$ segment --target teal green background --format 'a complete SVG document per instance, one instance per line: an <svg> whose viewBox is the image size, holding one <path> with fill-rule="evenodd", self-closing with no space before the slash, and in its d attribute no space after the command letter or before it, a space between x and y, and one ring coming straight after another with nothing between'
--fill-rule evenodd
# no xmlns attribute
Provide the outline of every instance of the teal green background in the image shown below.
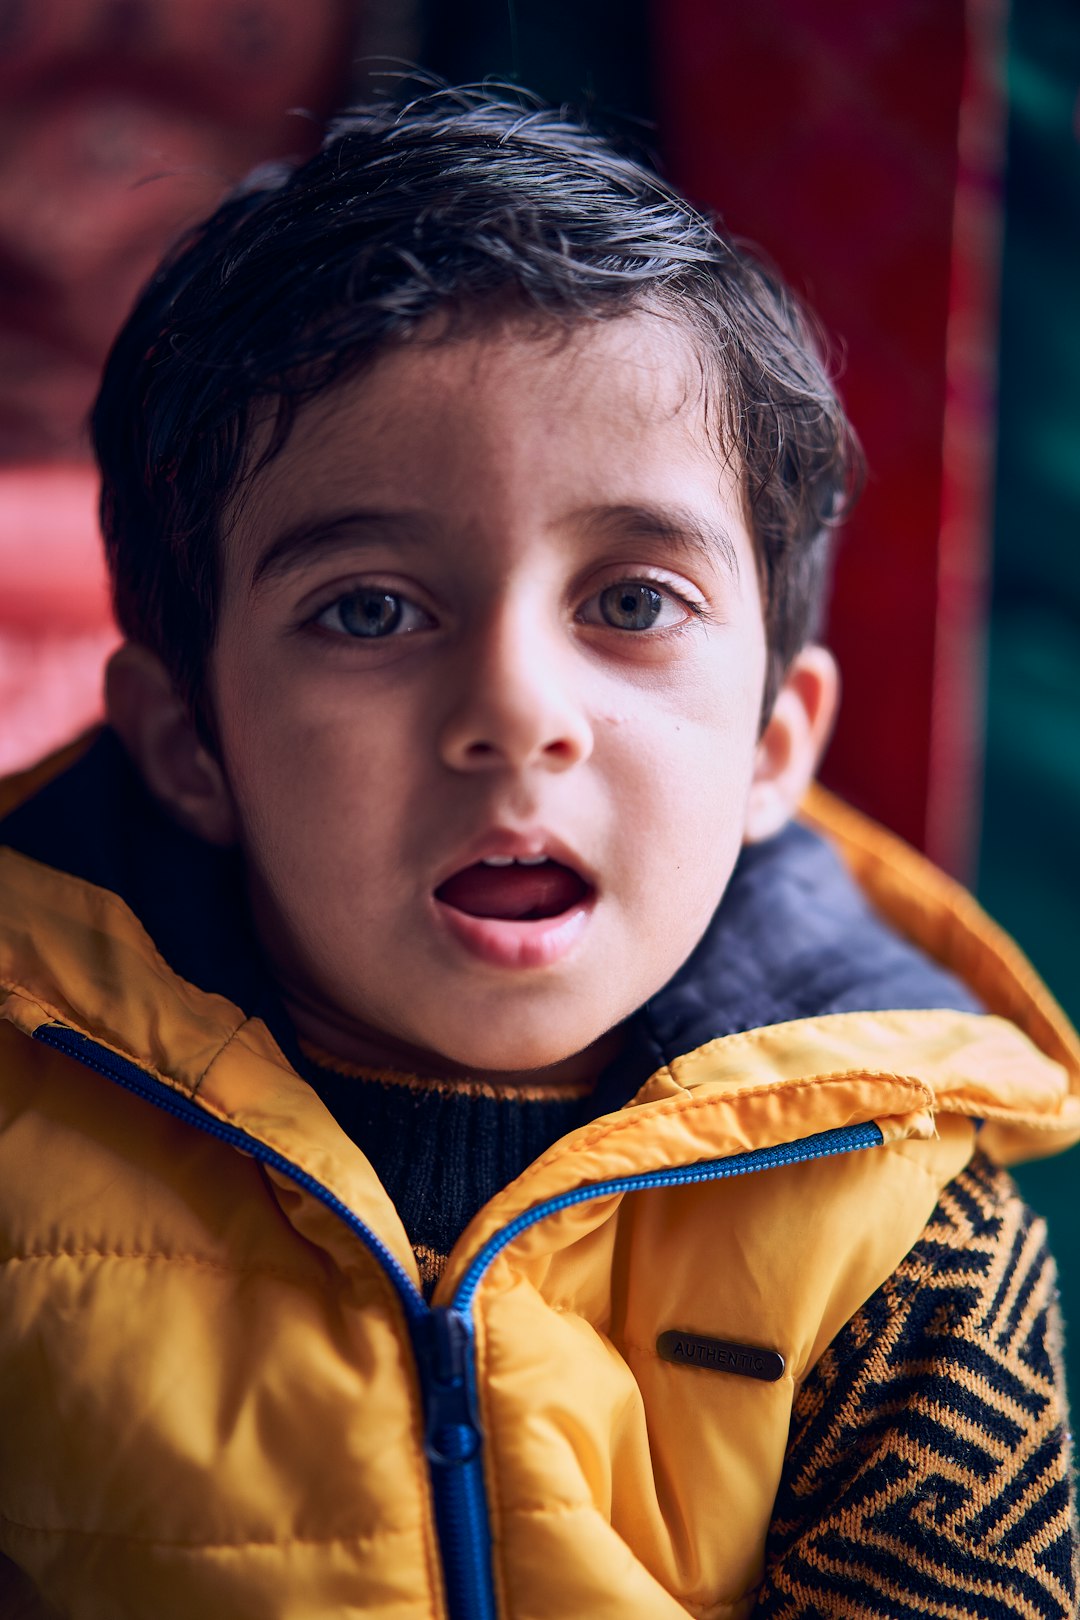
<svg viewBox="0 0 1080 1620"><path fill-rule="evenodd" d="M986 768L979 894L988 909L1017 938L1075 1022L1080 1023L1080 126L1080 9L1075 0L1013 0L1008 57L1009 117L1001 328L999 435L992 607L990 621ZM1018 1178L1029 1201L1046 1216L1061 1273L1072 1400L1080 1403L1080 1151L1020 1171Z"/></svg>

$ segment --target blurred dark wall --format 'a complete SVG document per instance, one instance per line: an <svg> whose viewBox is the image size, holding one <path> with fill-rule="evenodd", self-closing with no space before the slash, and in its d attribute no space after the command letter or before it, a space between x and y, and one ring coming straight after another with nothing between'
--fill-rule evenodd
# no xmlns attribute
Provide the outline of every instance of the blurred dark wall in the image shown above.
<svg viewBox="0 0 1080 1620"><path fill-rule="evenodd" d="M597 110L632 127L638 123L648 145L653 144L648 126L654 110L650 0L456 0L430 0L420 11L419 57L424 66L454 82L471 82L488 76L516 81L549 100Z"/></svg>

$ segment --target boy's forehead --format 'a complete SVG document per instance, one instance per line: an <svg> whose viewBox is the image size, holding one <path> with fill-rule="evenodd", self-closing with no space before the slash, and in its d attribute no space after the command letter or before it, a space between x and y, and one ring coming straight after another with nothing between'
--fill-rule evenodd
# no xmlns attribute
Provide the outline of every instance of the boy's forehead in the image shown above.
<svg viewBox="0 0 1080 1620"><path fill-rule="evenodd" d="M295 559L305 546L345 542L350 528L395 528L399 540L440 526L446 508L518 504L556 491L568 517L595 528L630 523L645 535L704 549L732 562L736 552L731 517L740 525L742 500L738 474L718 443L704 364L685 325L661 313L641 312L574 325L509 320L446 335L435 327L384 349L364 368L300 408L283 447L246 481L227 527L241 546L254 583ZM694 467L699 499L686 498L686 468ZM254 440L270 436L269 420L257 425Z"/></svg>
<svg viewBox="0 0 1080 1620"><path fill-rule="evenodd" d="M680 419L690 431L700 433L703 450L717 451L707 393L714 386L707 363L684 322L663 312L643 309L608 318L568 322L527 316L475 317L462 329L434 316L404 337L382 346L365 364L300 407L288 441L310 459L317 456L327 429L345 414L357 435L357 453L380 438L434 422L444 404L482 406L484 392L499 386L501 402L509 396L526 407L568 418L581 411L593 422L617 421L622 429L647 428ZM276 400L254 424L252 440L271 437Z"/></svg>

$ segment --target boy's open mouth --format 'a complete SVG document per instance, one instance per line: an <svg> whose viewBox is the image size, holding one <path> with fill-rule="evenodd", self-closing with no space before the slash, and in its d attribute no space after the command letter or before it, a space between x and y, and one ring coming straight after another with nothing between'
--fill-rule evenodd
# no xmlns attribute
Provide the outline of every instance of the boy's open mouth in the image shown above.
<svg viewBox="0 0 1080 1620"><path fill-rule="evenodd" d="M444 904L473 917L522 922L537 921L559 916L584 900L591 892L590 885L569 867L549 858L522 861L505 858L477 862L454 874L435 890L435 898Z"/></svg>

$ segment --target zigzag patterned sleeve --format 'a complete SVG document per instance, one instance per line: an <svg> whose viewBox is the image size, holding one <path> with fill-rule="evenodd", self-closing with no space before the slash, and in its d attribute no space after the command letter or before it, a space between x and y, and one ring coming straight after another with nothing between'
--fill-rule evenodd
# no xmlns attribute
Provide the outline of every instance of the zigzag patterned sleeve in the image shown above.
<svg viewBox="0 0 1080 1620"><path fill-rule="evenodd" d="M979 1158L946 1189L919 1243L892 1276L844 1328L799 1392L767 1552L767 1568L754 1620L1019 1620L1067 1620L1077 1614L1077 1534L1054 1266L1046 1247L1044 1224L1026 1208L1007 1174Z"/></svg>

